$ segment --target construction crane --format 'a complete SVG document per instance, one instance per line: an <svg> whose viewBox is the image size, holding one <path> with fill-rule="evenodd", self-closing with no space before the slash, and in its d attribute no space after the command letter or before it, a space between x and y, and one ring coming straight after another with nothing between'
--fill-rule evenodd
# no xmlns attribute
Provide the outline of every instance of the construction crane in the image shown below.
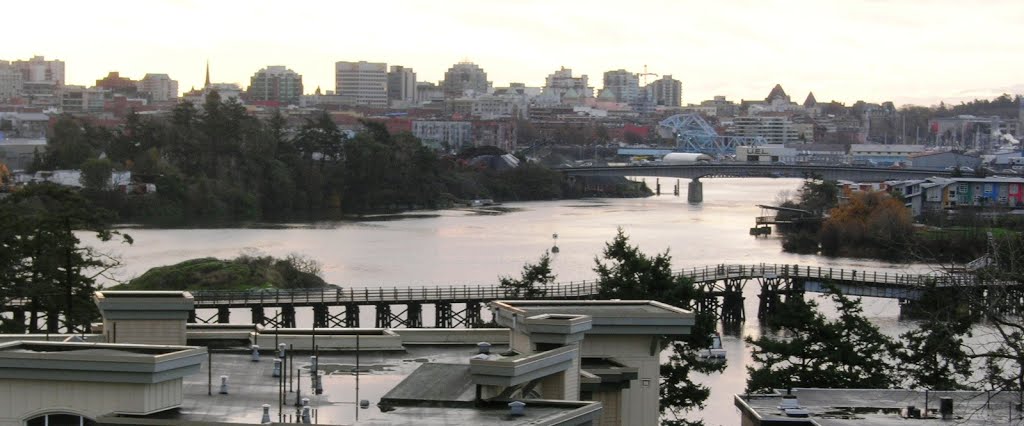
<svg viewBox="0 0 1024 426"><path fill-rule="evenodd" d="M646 87L648 83L647 81L647 77L650 76L658 76L658 74L648 72L648 67L645 63L643 73L636 74L639 76L642 76L644 81L643 82L643 86Z"/></svg>

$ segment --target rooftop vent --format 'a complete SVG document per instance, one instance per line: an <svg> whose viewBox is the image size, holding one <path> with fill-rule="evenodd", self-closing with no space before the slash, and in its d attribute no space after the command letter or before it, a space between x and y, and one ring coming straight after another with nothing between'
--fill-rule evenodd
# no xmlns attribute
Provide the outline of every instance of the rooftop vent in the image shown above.
<svg viewBox="0 0 1024 426"><path fill-rule="evenodd" d="M808 410L800 408L791 408L783 410L787 417L802 418L806 418L810 416L810 412Z"/></svg>
<svg viewBox="0 0 1024 426"><path fill-rule="evenodd" d="M912 419L921 419L921 409L915 406L911 405L906 408L906 413L904 417Z"/></svg>
<svg viewBox="0 0 1024 426"><path fill-rule="evenodd" d="M941 397L940 400L940 412L942 420L951 420L953 417L953 399L949 397Z"/></svg>
<svg viewBox="0 0 1024 426"><path fill-rule="evenodd" d="M526 413L524 412L526 404L520 401L513 401L508 404L510 411L510 416L515 417L520 417Z"/></svg>
<svg viewBox="0 0 1024 426"><path fill-rule="evenodd" d="M784 395L778 407L779 409L784 411L788 409L793 409L800 408L798 398L794 395Z"/></svg>

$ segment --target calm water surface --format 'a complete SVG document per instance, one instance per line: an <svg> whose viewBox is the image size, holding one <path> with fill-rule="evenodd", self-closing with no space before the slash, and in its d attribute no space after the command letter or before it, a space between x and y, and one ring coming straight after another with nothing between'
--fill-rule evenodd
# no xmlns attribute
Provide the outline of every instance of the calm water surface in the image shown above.
<svg viewBox="0 0 1024 426"><path fill-rule="evenodd" d="M704 204L690 206L683 197L671 196L672 180L662 179L662 188L670 194L642 199L611 199L516 203L504 204L513 211L502 214L484 214L468 210L451 210L416 214L404 219L302 224L272 229L125 229L135 240L135 245L100 244L100 248L120 255L126 265L119 273L119 279L128 279L154 267L205 256L231 258L247 251L282 257L295 252L321 262L326 281L343 286L434 286L496 284L498 275L517 275L524 262L533 262L553 244L552 234L557 233L560 252L552 258L557 281L593 280L594 259L620 227L647 254L670 250L674 269L723 263L784 263L852 269L867 268L899 272L927 270L928 265L908 265L858 259L839 259L783 253L778 238L753 238L747 234L760 210L755 204L773 204L780 191L795 192L802 182L796 179L704 179ZM741 329L722 338L728 353L728 368L723 374L702 378L713 392L701 416L711 425L738 423L738 412L733 406L732 395L743 391L749 354L740 336L756 336L761 332L756 316L758 287L753 282L745 288L747 320ZM898 334L912 325L898 321L898 306L891 300L865 299L865 313L888 334ZM232 320L248 321L248 312L236 312ZM372 316L362 320L372 325Z"/></svg>

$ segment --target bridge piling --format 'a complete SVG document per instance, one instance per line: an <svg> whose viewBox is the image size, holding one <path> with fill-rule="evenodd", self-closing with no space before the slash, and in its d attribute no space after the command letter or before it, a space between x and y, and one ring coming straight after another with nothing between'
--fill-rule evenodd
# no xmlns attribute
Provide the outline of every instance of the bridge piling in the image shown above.
<svg viewBox="0 0 1024 426"><path fill-rule="evenodd" d="M36 307L34 299L30 306L29 318L29 322L28 327L29 333L39 333L39 311Z"/></svg>
<svg viewBox="0 0 1024 426"><path fill-rule="evenodd" d="M392 319L391 309L391 305L385 303L375 304L375 328L392 328L391 318Z"/></svg>
<svg viewBox="0 0 1024 426"><path fill-rule="evenodd" d="M405 327L410 328L422 328L422 304L418 303L410 303L407 305L406 314Z"/></svg>
<svg viewBox="0 0 1024 426"><path fill-rule="evenodd" d="M255 306L251 308L251 316L253 324L261 325L265 325L266 319L264 310L262 306Z"/></svg>
<svg viewBox="0 0 1024 426"><path fill-rule="evenodd" d="M26 322L25 310L21 308L15 308L12 312L12 322L16 328L14 331L16 333L24 333L26 327L25 320Z"/></svg>
<svg viewBox="0 0 1024 426"><path fill-rule="evenodd" d="M687 199L688 203L694 204L698 204L703 202L703 198L702 183L699 178L693 178L688 185L688 192Z"/></svg>
<svg viewBox="0 0 1024 426"><path fill-rule="evenodd" d="M325 328L329 327L328 322L329 313L327 304L320 304L313 305L313 327L318 328Z"/></svg>
<svg viewBox="0 0 1024 426"><path fill-rule="evenodd" d="M359 317L360 311L360 306L357 304L351 303L345 305L344 322L345 327L356 328L360 327L360 321Z"/></svg>
<svg viewBox="0 0 1024 426"><path fill-rule="evenodd" d="M217 308L217 323L221 324L225 324L230 323L230 309L226 306L222 306Z"/></svg>
<svg viewBox="0 0 1024 426"><path fill-rule="evenodd" d="M446 302L437 302L435 305L435 328L452 328L452 311L451 304Z"/></svg>
<svg viewBox="0 0 1024 426"><path fill-rule="evenodd" d="M48 333L59 333L59 312L54 309L47 310L45 321L46 323L46 328Z"/></svg>
<svg viewBox="0 0 1024 426"><path fill-rule="evenodd" d="M744 280L736 278L730 278L726 280L722 294L721 314L720 319L724 322L740 322L745 321L745 313L743 292L744 284Z"/></svg>
<svg viewBox="0 0 1024 426"><path fill-rule="evenodd" d="M467 328L480 327L483 323L481 319L481 302L477 301L471 301L466 303L465 316L465 325Z"/></svg>
<svg viewBox="0 0 1024 426"><path fill-rule="evenodd" d="M296 328L296 320L295 309L294 305L285 305L281 307L280 316L281 328Z"/></svg>

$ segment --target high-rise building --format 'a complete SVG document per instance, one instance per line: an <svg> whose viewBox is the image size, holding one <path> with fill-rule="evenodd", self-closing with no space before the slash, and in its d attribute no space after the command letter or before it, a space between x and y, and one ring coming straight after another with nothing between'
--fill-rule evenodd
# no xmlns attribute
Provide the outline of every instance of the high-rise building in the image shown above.
<svg viewBox="0 0 1024 426"><path fill-rule="evenodd" d="M443 86L446 98L458 98L466 95L468 90L473 94L481 95L488 93L491 87L491 82L487 80L487 75L485 71L477 65L470 62L459 62L448 69L444 76Z"/></svg>
<svg viewBox="0 0 1024 426"><path fill-rule="evenodd" d="M4 101L19 96L23 90L23 77L21 72L17 69L8 61L0 61L0 101Z"/></svg>
<svg viewBox="0 0 1024 426"><path fill-rule="evenodd" d="M416 89L417 85L415 72L411 68L395 65L390 67L388 75L387 89L389 102L391 107L402 106L408 106L414 103L416 99Z"/></svg>
<svg viewBox="0 0 1024 426"><path fill-rule="evenodd" d="M138 91L137 82L126 77L120 77L119 72L113 71L105 77L96 81L95 87L96 87L108 90L111 94L119 94L134 97Z"/></svg>
<svg viewBox="0 0 1024 426"><path fill-rule="evenodd" d="M302 76L295 72L283 66L269 66L256 72L251 78L247 93L251 101L274 101L286 105L298 105L303 93Z"/></svg>
<svg viewBox="0 0 1024 426"><path fill-rule="evenodd" d="M656 80L646 86L648 99L656 106L679 107L682 105L681 99L682 93L682 85L680 80L673 79L671 75L665 75L660 79Z"/></svg>
<svg viewBox="0 0 1024 426"><path fill-rule="evenodd" d="M58 98L65 83L65 63L60 60L47 60L42 56L36 56L28 60L13 61L13 66L22 73L23 95L30 98L41 97Z"/></svg>
<svg viewBox="0 0 1024 426"><path fill-rule="evenodd" d="M336 92L346 104L361 106L381 107L386 108L388 104L388 93L387 86L388 80L387 65L383 63L373 63L362 61L356 62L338 61L336 65Z"/></svg>
<svg viewBox="0 0 1024 426"><path fill-rule="evenodd" d="M638 75L622 69L605 72L603 76L603 91L609 92L616 102L635 103L638 99L640 95L640 84Z"/></svg>
<svg viewBox="0 0 1024 426"><path fill-rule="evenodd" d="M178 82L172 79L166 74L146 74L141 80L137 82L139 95L147 97L152 102L165 102L174 100L178 98Z"/></svg>
<svg viewBox="0 0 1024 426"><path fill-rule="evenodd" d="M577 77L572 77L572 70L569 68L562 67L550 75L546 77L546 83L544 88L544 92L552 92L556 94L561 98L567 95L575 95L576 98L593 98L593 87L588 86L588 76L584 75Z"/></svg>

